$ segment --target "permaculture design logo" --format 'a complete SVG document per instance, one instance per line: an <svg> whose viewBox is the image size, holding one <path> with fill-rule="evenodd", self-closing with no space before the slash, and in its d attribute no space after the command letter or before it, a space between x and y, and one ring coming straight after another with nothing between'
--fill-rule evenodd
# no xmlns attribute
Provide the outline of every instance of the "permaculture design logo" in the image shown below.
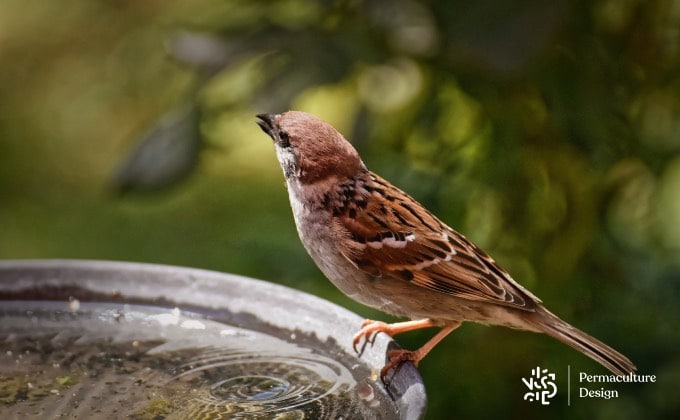
<svg viewBox="0 0 680 420"><path fill-rule="evenodd" d="M550 401L549 400L557 394L557 387L555 383L556 377L555 373L551 373L546 369L538 367L531 370L531 376L528 378L522 378L523 383L526 385L529 391L524 394L524 400L534 402L539 401L543 405L549 405Z"/></svg>
<svg viewBox="0 0 680 420"><path fill-rule="evenodd" d="M616 386L623 383L653 383L657 380L656 375L630 373L623 375L603 374L592 374L580 372L575 376L577 388L573 392L574 396L580 399L598 399L607 400L620 397ZM551 399L557 395L556 374L538 366L531 370L531 375L525 378L521 378L524 385L528 388L528 392L524 393L523 400L531 402L539 402L542 406L550 405ZM572 393L572 379L571 366L567 364L567 405L571 405Z"/></svg>

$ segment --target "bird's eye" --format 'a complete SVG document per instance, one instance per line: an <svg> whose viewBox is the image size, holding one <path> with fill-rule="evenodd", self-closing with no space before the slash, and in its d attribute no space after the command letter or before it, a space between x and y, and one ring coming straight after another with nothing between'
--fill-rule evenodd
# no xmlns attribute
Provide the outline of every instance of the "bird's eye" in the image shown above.
<svg viewBox="0 0 680 420"><path fill-rule="evenodd" d="M278 136L278 142L279 146L285 148L290 147L290 141L288 133L284 131L279 131Z"/></svg>

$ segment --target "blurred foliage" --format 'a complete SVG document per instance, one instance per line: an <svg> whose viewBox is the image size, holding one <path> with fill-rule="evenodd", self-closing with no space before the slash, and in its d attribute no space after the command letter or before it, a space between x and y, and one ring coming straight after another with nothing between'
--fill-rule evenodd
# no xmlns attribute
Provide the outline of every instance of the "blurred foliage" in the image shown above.
<svg viewBox="0 0 680 420"><path fill-rule="evenodd" d="M254 113L304 109L330 121L356 145L369 166L415 196L439 216L485 248L552 310L630 356L643 374L657 374L658 383L617 387L623 396L609 401L575 399L567 408L564 394L547 409L524 402L522 380L537 364L559 372L561 390L566 389L566 367L600 374L600 367L566 347L545 337L498 328L463 326L420 364L430 398L429 418L542 418L547 415L574 418L671 418L680 413L679 309L680 281L680 2L659 0L535 1L286 0L282 1L246 0L75 0L32 2L3 0L0 11L0 258L81 258L130 260L202 267L267 279L323 296L368 317L384 317L341 296L318 272L298 242L272 145L254 124ZM398 338L406 347L417 347L434 332L428 331ZM114 188L136 191L119 195Z"/></svg>

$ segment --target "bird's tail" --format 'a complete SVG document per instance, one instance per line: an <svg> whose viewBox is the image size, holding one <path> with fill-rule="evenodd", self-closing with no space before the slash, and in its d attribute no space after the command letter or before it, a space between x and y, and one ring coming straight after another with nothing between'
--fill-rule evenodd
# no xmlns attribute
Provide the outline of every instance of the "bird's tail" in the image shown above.
<svg viewBox="0 0 680 420"><path fill-rule="evenodd" d="M570 346L596 361L617 375L626 375L637 370L636 366L625 356L602 342L569 324L547 310L539 306L529 319L529 322L533 324L537 329Z"/></svg>

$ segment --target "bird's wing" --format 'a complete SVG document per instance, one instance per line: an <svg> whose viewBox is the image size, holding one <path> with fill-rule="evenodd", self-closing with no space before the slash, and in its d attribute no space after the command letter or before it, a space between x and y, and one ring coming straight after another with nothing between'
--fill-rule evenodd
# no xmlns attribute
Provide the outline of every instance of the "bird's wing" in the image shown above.
<svg viewBox="0 0 680 420"><path fill-rule="evenodd" d="M341 250L344 256L360 269L374 276L407 281L415 285L460 298L504 305L532 311L540 300L520 285L490 257L462 235L447 226L410 197L375 174L369 173L368 179L354 185L353 200L348 200L335 213L338 228L350 239Z"/></svg>

